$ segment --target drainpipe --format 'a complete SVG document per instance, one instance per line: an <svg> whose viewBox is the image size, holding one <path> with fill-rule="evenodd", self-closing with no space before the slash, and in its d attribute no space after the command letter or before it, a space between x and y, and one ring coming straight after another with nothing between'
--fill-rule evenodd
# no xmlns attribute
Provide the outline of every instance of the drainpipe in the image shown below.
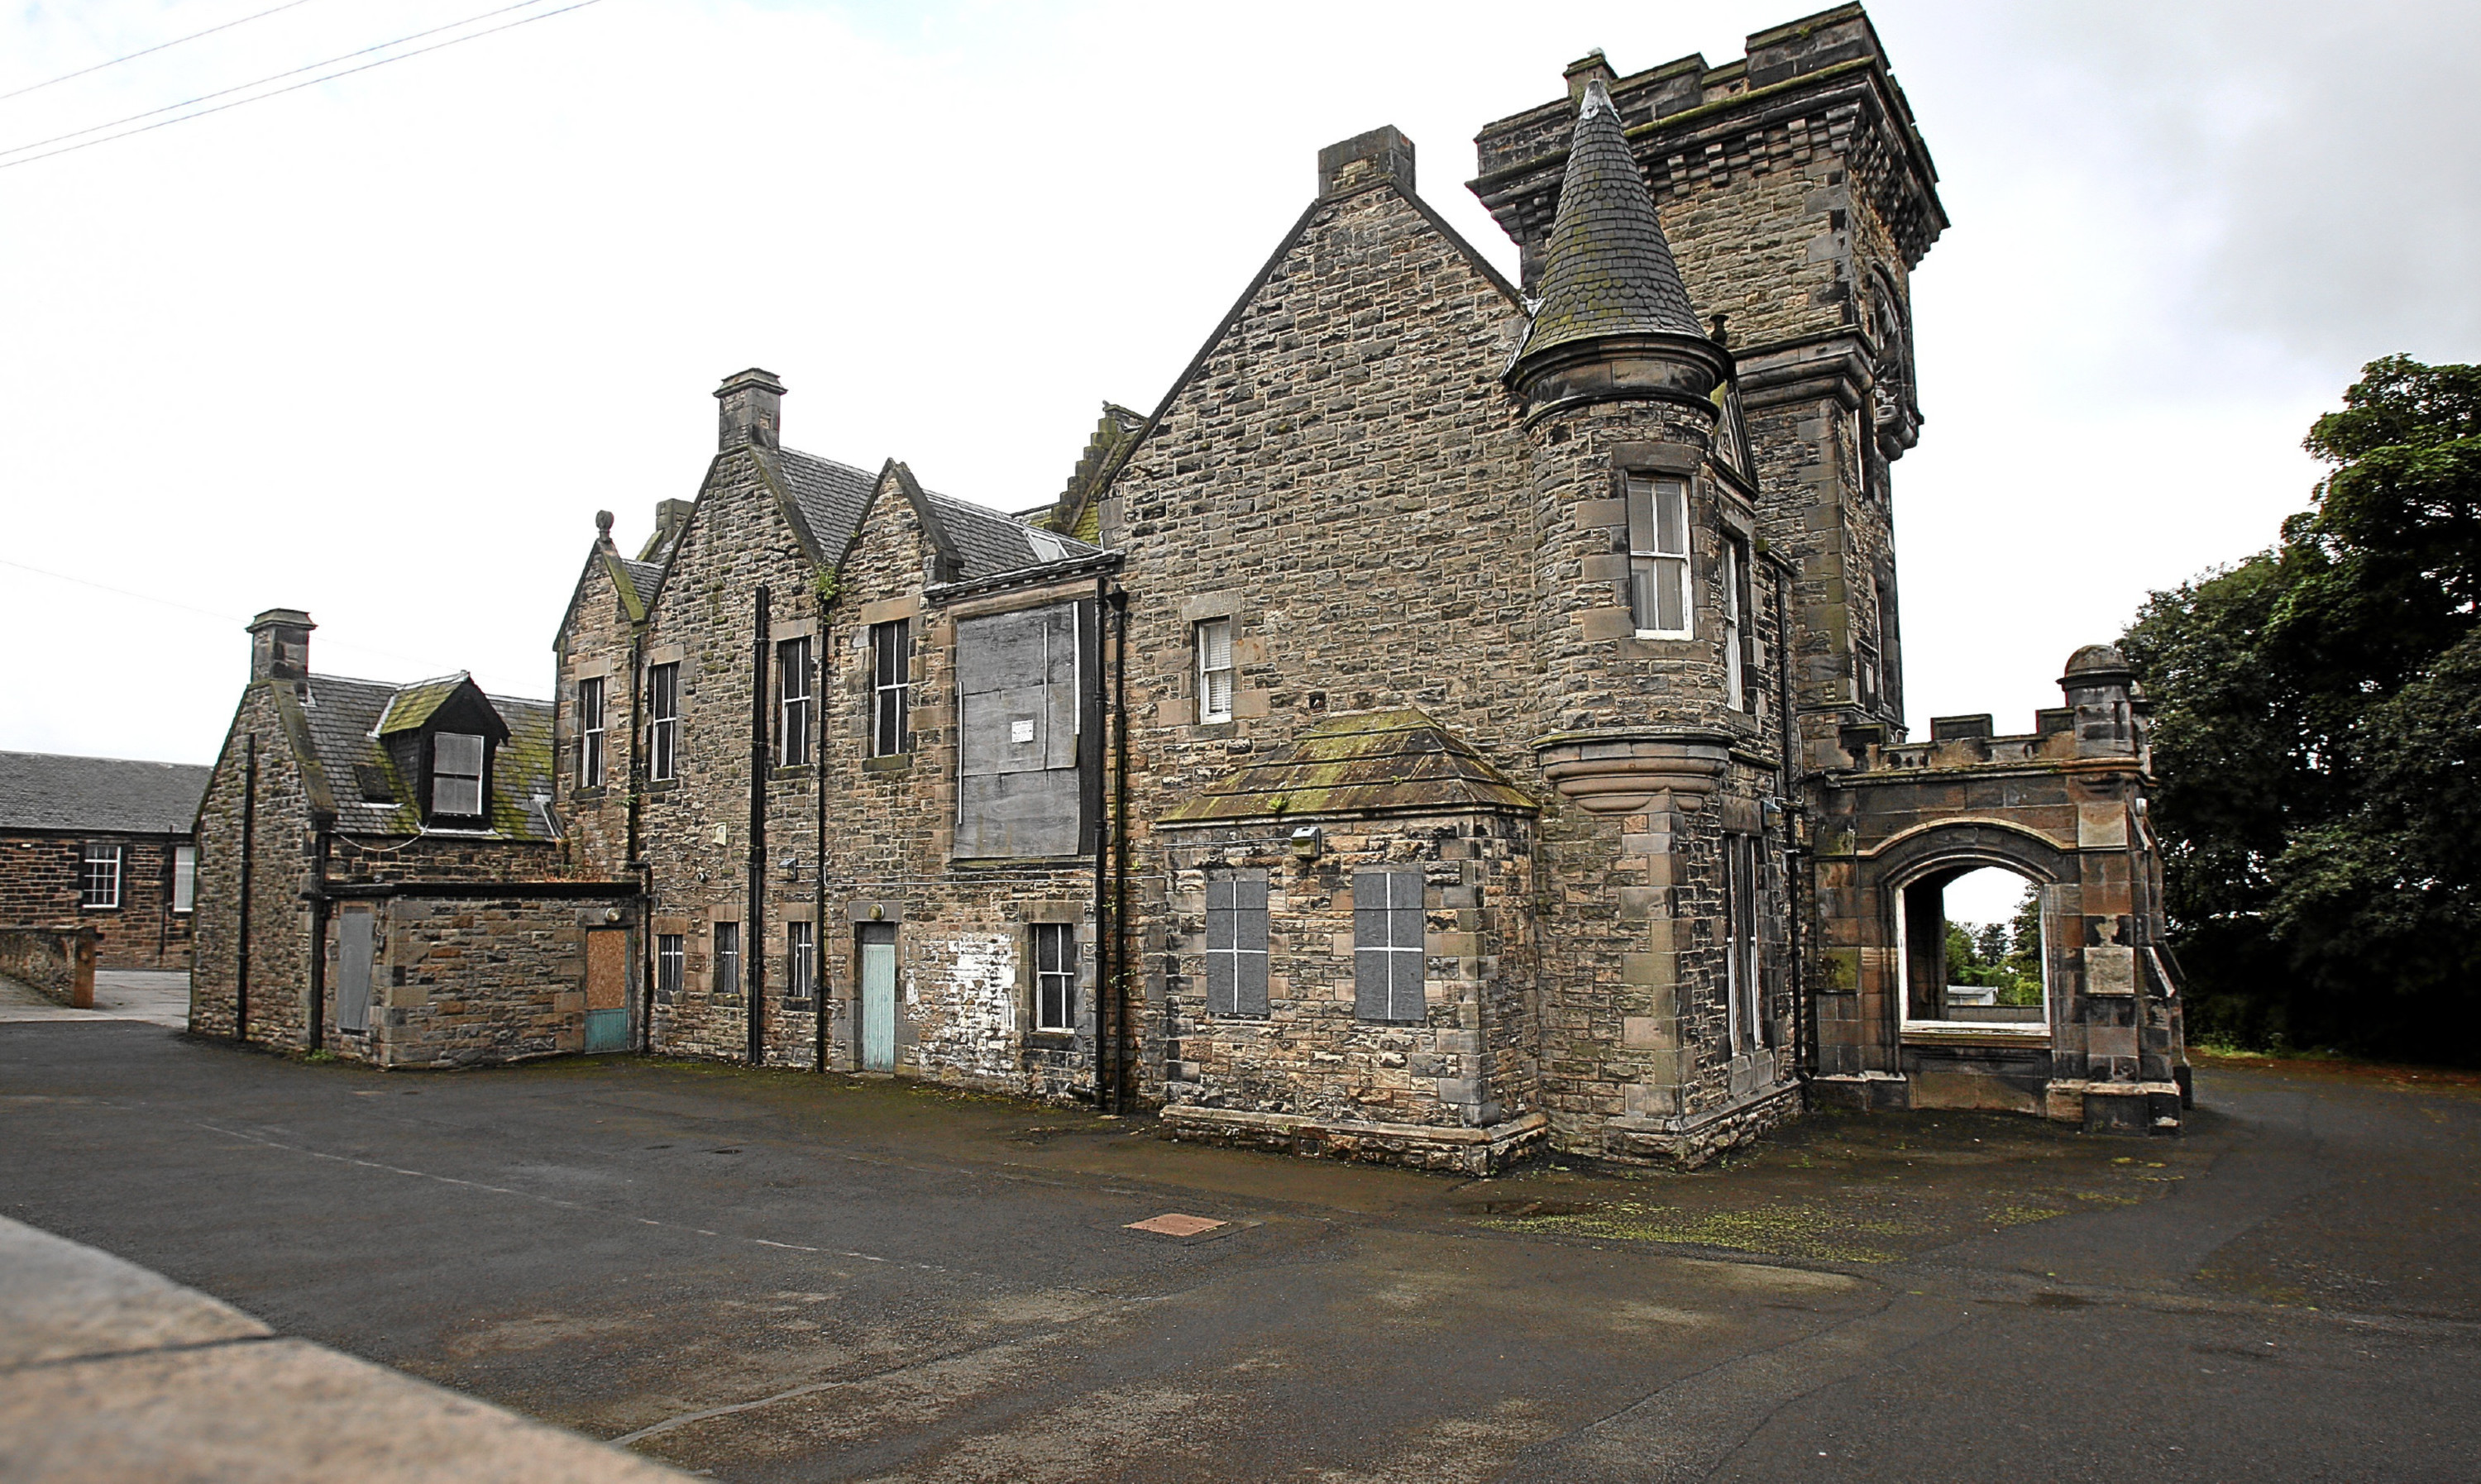
<svg viewBox="0 0 2481 1484"><path fill-rule="evenodd" d="M1109 887L1110 841L1108 777L1098 776L1093 801L1094 900L1096 982L1094 1046L1094 1091L1097 1109L1110 1110L1107 1038L1110 1030L1111 936ZM1095 693L1095 766L1098 775L1108 775L1110 769L1107 655L1110 605L1110 580L1097 576L1095 593L1096 650L1092 677Z"/></svg>
<svg viewBox="0 0 2481 1484"><path fill-rule="evenodd" d="M239 882L240 910L236 943L235 1023L233 1037L236 1043L248 1043L248 997L250 970L252 889L253 885L255 789L258 769L255 733L246 735L245 782Z"/></svg>
<svg viewBox="0 0 2481 1484"><path fill-rule="evenodd" d="M629 681L630 762L626 809L626 867L638 873L642 909L638 937L641 962L641 1010L638 1029L639 1051L652 1053L652 1022L655 1005L656 947L652 922L655 906L651 865L642 857L641 816L646 777L646 738L642 688L645 626L642 620L633 627L629 655L631 670Z"/></svg>
<svg viewBox="0 0 2481 1484"><path fill-rule="evenodd" d="M312 876L303 895L311 906L307 1046L312 1051L323 1050L325 1029L326 937L329 908L326 891L330 832L315 826Z"/></svg>
<svg viewBox="0 0 2481 1484"><path fill-rule="evenodd" d="M1128 749L1125 703L1127 592L1114 588L1110 595L1110 605L1116 617L1114 648L1112 654L1112 702L1110 733L1114 746L1109 792L1114 825L1107 835L1112 851L1112 924L1110 998L1112 1004L1112 1112L1124 1111L1126 1058L1122 1055L1128 1027L1126 924L1128 919L1126 840Z"/></svg>
<svg viewBox="0 0 2481 1484"><path fill-rule="evenodd" d="M770 642L770 590L761 585L755 594L752 687L752 733L749 768L748 898L745 909L743 949L745 978L745 1013L748 1065L764 1065L765 1036L763 995L765 981L766 787L770 759L768 665Z"/></svg>
<svg viewBox="0 0 2481 1484"><path fill-rule="evenodd" d="M837 651L828 639L826 617L835 598L819 598L819 641L817 645L817 672L809 684L809 764L819 786L819 866L811 873L811 924L809 928L809 1002L811 1005L811 1035L817 1043L810 1052L819 1072L826 1072L826 711L828 657Z"/></svg>
<svg viewBox="0 0 2481 1484"><path fill-rule="evenodd" d="M1790 678L1792 640L1788 622L1786 588L1790 574L1778 562L1774 595L1777 623L1778 716L1780 750L1778 790L1784 800L1788 943L1792 995L1795 1076L1805 1080L1811 1076L1809 1021L1813 1009L1804 991L1801 924L1803 906L1795 814L1800 805L1793 790L1798 786L1795 729Z"/></svg>

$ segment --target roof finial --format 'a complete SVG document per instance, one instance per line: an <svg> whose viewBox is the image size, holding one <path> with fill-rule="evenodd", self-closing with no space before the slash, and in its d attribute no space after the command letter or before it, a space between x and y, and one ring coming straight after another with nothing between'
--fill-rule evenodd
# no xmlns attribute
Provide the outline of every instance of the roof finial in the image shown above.
<svg viewBox="0 0 2481 1484"><path fill-rule="evenodd" d="M599 537L608 539L614 525L614 513L608 510L597 510L595 517L595 523Z"/></svg>

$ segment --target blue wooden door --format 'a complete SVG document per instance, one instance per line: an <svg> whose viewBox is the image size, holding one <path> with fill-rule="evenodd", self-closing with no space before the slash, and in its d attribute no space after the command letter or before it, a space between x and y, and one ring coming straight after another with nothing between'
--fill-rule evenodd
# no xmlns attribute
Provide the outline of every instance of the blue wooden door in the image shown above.
<svg viewBox="0 0 2481 1484"><path fill-rule="evenodd" d="M587 973L584 1051L588 1054L629 1051L630 1035L627 987L628 933L627 929L590 929L587 934Z"/></svg>
<svg viewBox="0 0 2481 1484"><path fill-rule="evenodd" d="M896 1005L897 963L894 926L884 924L864 924L860 929L860 1061L863 1071L893 1071L896 1063Z"/></svg>

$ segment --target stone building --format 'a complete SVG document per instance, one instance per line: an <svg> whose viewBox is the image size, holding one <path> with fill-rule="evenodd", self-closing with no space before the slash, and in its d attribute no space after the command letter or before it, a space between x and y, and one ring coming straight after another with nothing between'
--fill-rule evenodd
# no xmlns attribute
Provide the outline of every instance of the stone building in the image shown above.
<svg viewBox="0 0 2481 1484"><path fill-rule="evenodd" d="M189 965L196 858L192 830L208 769L192 765L0 751L0 933L21 930L91 934L95 966L107 969L180 970Z"/></svg>
<svg viewBox="0 0 2481 1484"><path fill-rule="evenodd" d="M629 1043L654 1050L1160 1107L1169 1134L1477 1171L1539 1147L1621 1159L1700 1159L1809 1106L2010 1107L2103 1129L2177 1129L2183 1058L2145 812L2144 703L2108 649L2080 651L2033 733L1998 738L1987 717L1936 718L1928 743L1905 743L1891 469L1920 434L1908 282L1945 224L1929 157L1865 13L1851 5L1750 37L1746 58L1715 67L1695 56L1623 77L1597 52L1567 69L1565 94L1482 130L1475 191L1519 247L1522 282L1509 283L1419 195L1412 142L1384 127L1320 152L1316 195L1150 414L1107 404L1059 496L1020 518L927 491L904 461L844 464L785 446L782 384L754 369L721 385L718 449L693 500L664 502L651 541L624 558L605 514L560 630L542 802L493 846L508 872L639 891L605 907L630 959ZM2044 932L2042 1002L1990 1014L1946 986L1944 887L1991 865L2036 885Z"/></svg>

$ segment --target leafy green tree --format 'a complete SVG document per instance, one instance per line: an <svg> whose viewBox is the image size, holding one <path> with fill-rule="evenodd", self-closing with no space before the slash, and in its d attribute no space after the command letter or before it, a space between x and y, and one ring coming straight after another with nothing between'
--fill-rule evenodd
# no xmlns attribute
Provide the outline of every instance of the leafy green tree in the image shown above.
<svg viewBox="0 0 2481 1484"><path fill-rule="evenodd" d="M2287 520L2278 545L2148 601L2121 644L2155 701L2155 805L2174 941L2189 978L2191 1032L2255 1044L2332 1045L2375 1054L2481 1061L2481 366L2430 367L2398 355L2370 363L2338 410L2317 419L2304 446L2331 466L2309 509Z"/></svg>

